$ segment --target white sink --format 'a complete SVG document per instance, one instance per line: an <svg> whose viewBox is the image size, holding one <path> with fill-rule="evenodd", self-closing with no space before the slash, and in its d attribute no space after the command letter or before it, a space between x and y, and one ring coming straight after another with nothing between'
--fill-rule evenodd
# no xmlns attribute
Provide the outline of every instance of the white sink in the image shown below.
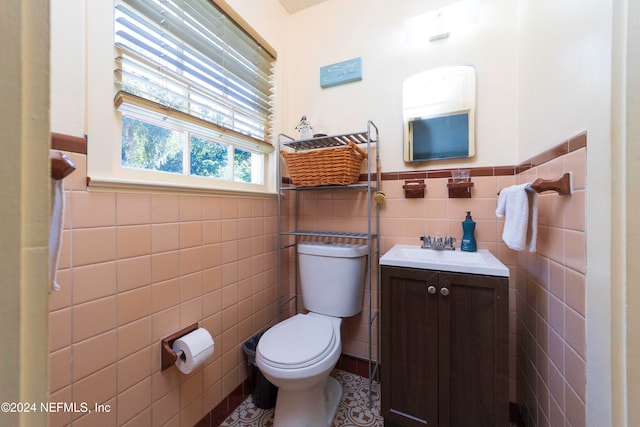
<svg viewBox="0 0 640 427"><path fill-rule="evenodd" d="M458 250L442 250L424 249L417 245L407 245L397 244L380 258L380 265L444 271L507 277L509 276L509 269L487 250L481 248L476 252L465 252Z"/></svg>

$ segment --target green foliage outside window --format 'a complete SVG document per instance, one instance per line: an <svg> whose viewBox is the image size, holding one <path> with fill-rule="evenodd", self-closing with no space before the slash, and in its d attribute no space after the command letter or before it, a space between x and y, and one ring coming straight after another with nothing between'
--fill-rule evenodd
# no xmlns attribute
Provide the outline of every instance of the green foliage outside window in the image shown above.
<svg viewBox="0 0 640 427"><path fill-rule="evenodd" d="M250 152L234 148L234 180L244 182L252 182L251 165L252 156Z"/></svg>
<svg viewBox="0 0 640 427"><path fill-rule="evenodd" d="M162 127L132 118L122 115L122 166L169 172L182 173L183 167L183 145L184 138L182 132Z"/></svg>
<svg viewBox="0 0 640 427"><path fill-rule="evenodd" d="M190 159L191 175L203 176L207 176L221 179L225 179L227 175L228 163L228 146L224 144L212 142L212 141L194 136L191 136L191 148Z"/></svg>
<svg viewBox="0 0 640 427"><path fill-rule="evenodd" d="M176 173L183 173L185 155L185 132L175 130L122 115L122 166L129 167ZM229 149L233 150L233 181L252 183L251 165L252 153L191 134L189 147L190 175L216 178L226 180L231 179L231 173L229 161Z"/></svg>

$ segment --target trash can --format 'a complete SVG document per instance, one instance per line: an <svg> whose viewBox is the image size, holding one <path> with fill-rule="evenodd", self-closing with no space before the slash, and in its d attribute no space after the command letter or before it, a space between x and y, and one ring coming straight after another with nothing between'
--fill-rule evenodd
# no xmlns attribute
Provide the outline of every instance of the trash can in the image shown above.
<svg viewBox="0 0 640 427"><path fill-rule="evenodd" d="M270 409L275 406L277 394L277 387L268 381L266 377L260 372L255 361L256 349L260 338L265 331L262 331L245 342L242 347L243 351L246 355L251 374L252 381L254 385L254 390L252 396L253 404L259 408L266 409Z"/></svg>

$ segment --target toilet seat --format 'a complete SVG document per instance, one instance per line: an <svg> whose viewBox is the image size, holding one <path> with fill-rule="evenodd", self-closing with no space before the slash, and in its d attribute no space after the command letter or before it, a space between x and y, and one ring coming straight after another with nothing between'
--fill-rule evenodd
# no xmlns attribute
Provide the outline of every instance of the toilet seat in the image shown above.
<svg viewBox="0 0 640 427"><path fill-rule="evenodd" d="M264 363L282 369L294 369L303 368L314 364L326 357L335 346L336 340L333 323L330 319L302 314L298 314L276 325L264 333L260 339L257 349Z"/></svg>

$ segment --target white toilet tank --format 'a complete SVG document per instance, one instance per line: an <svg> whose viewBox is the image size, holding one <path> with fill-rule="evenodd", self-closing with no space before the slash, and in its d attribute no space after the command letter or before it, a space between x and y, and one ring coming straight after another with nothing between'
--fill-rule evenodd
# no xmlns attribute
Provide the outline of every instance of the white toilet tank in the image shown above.
<svg viewBox="0 0 640 427"><path fill-rule="evenodd" d="M361 245L325 242L306 242L298 244L298 258L300 274L301 291L305 308L309 311L335 317L350 317L362 311L365 271L368 249L367 245Z"/></svg>

